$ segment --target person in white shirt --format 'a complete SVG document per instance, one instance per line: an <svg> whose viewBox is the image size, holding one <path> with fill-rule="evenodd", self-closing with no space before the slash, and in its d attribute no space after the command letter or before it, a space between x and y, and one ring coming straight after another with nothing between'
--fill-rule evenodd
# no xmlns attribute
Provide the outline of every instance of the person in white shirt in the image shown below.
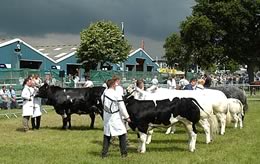
<svg viewBox="0 0 260 164"><path fill-rule="evenodd" d="M73 82L74 80L74 88L77 88L78 83L80 80L79 76L76 74L74 76Z"/></svg>
<svg viewBox="0 0 260 164"><path fill-rule="evenodd" d="M10 109L10 103L11 105L10 96L10 92L8 92L8 91L5 85L4 85L0 91L0 97L2 101L2 102L1 106L5 109Z"/></svg>
<svg viewBox="0 0 260 164"><path fill-rule="evenodd" d="M33 114L34 106L33 101L33 95L34 89L30 86L32 86L32 81L31 77L29 77L25 79L23 85L24 87L22 91L21 96L23 99L22 115L23 117L23 127L25 132L29 132L29 125L28 123L30 118Z"/></svg>
<svg viewBox="0 0 260 164"><path fill-rule="evenodd" d="M31 118L32 130L36 129L38 130L40 128L41 118L42 113L41 98L37 97L34 97L33 99L33 114ZM33 96L35 96L36 92L37 94L38 89L37 84L38 86L37 81L33 80L32 84L33 92Z"/></svg>
<svg viewBox="0 0 260 164"><path fill-rule="evenodd" d="M156 85L156 87L159 83L158 78L157 80L157 76L154 76L154 77L151 82L152 82L152 85Z"/></svg>
<svg viewBox="0 0 260 164"><path fill-rule="evenodd" d="M127 155L127 145L126 136L127 130L124 121L130 122L131 121L125 105L123 100L122 97L119 92L116 91L116 79L112 79L107 81L108 88L109 89L105 90L101 98L102 102L103 102L104 110L103 116L104 128L103 149L102 147L101 157L103 158L107 157L110 143L110 139L114 136L118 136L119 137L121 157L126 157Z"/></svg>
<svg viewBox="0 0 260 164"><path fill-rule="evenodd" d="M167 81L167 88L170 89L176 89L176 82L174 78L175 77L169 76L169 77Z"/></svg>
<svg viewBox="0 0 260 164"><path fill-rule="evenodd" d="M83 87L87 88L91 88L95 86L94 85L92 81L91 81L89 76L86 76L85 80L86 79L85 83Z"/></svg>
<svg viewBox="0 0 260 164"><path fill-rule="evenodd" d="M189 84L189 81L187 79L186 80L184 76L181 76L181 78L179 82L179 85L180 89L184 89L185 86Z"/></svg>

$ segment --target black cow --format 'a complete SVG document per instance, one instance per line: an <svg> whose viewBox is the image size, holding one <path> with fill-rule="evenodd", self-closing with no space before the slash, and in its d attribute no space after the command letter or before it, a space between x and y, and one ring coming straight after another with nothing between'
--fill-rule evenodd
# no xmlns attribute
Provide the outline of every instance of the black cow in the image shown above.
<svg viewBox="0 0 260 164"><path fill-rule="evenodd" d="M63 120L63 124L62 128L64 129L71 128L71 115L75 113L78 114L89 114L91 118L91 121L90 128L94 128L95 114L95 113L99 113L102 117L103 115L103 107L101 103L101 96L103 92L105 89L105 87L82 88L63 88L56 86L49 86L48 84L44 84L44 85L40 87L38 92L36 96L39 97L43 98L47 98L47 104L50 105L54 106L54 108L57 114L61 115ZM68 128L67 123L69 123L69 127Z"/></svg>
<svg viewBox="0 0 260 164"><path fill-rule="evenodd" d="M200 108L203 110L196 100L192 98L174 98L171 102L169 99L163 100L154 101L150 100L137 100L132 97L125 100L127 110L129 114L131 121L129 125L133 130L138 129L140 136L140 144L138 148L138 152L144 153L146 150L145 144L151 142L151 135L152 131L150 131L153 127L157 127L159 123L167 126L169 126L179 121L183 123L186 127L188 131L190 138L189 146L189 150L193 152L195 148L197 132L195 125L200 119Z"/></svg>

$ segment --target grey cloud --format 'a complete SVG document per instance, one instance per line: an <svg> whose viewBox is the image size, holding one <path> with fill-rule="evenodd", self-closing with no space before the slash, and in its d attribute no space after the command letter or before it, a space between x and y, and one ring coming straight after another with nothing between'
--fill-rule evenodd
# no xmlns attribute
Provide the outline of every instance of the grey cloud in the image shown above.
<svg viewBox="0 0 260 164"><path fill-rule="evenodd" d="M178 30L179 22L183 20L188 15L191 13L191 7L195 2L191 0L112 0L36 0L7 0L1 2L0 11L1 24L0 28L0 32L4 32L8 34L23 35L43 35L49 33L65 33L78 34L83 28L88 27L90 23L100 20L111 20L119 25L122 20L125 24L126 34L147 37L156 40L163 40L170 33Z"/></svg>

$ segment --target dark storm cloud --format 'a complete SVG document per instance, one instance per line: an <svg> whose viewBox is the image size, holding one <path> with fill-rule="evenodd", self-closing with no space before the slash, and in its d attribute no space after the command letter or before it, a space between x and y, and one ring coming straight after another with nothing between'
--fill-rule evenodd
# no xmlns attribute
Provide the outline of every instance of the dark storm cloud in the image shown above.
<svg viewBox="0 0 260 164"><path fill-rule="evenodd" d="M64 34L62 33L78 34L83 28L88 27L90 23L100 20L110 20L120 25L120 22L124 21L126 35L130 35L141 36L153 39L154 40L164 40L170 33L178 31L180 21L184 20L186 16L190 15L191 11L191 7L195 2L192 0L2 0L0 6L0 19L1 17L0 34L4 33L8 35L16 35L39 36L51 33L55 33Z"/></svg>

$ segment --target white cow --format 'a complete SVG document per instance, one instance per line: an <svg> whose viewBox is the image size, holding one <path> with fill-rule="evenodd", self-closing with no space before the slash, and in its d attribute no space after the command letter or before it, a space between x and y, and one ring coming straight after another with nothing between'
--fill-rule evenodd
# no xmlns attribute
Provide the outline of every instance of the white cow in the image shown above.
<svg viewBox="0 0 260 164"><path fill-rule="evenodd" d="M234 120L235 120L234 128L237 128L239 122L240 130L243 126L243 115L244 117L243 105L240 100L233 98L228 98L228 108L229 112Z"/></svg>

